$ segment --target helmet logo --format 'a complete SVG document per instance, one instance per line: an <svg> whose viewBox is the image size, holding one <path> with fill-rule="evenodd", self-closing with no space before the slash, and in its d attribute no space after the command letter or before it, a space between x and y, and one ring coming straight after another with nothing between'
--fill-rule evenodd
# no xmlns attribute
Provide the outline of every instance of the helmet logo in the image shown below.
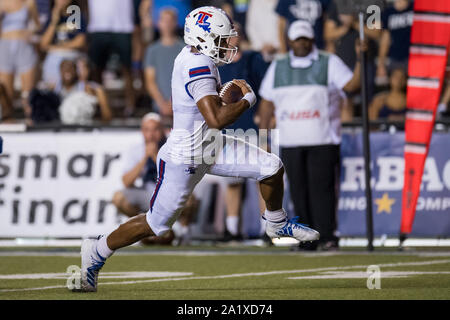
<svg viewBox="0 0 450 320"><path fill-rule="evenodd" d="M196 25L197 25L206 31L209 32L211 31L210 24L211 23L207 21L209 17L212 17L212 14L206 12L200 11L198 16L198 20L196 21Z"/></svg>

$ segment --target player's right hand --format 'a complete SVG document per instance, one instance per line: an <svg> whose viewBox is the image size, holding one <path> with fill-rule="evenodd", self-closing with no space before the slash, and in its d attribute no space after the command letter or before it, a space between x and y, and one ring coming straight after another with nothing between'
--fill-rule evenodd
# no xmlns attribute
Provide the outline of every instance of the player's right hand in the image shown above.
<svg viewBox="0 0 450 320"><path fill-rule="evenodd" d="M241 88L242 94L244 95L248 93L253 91L251 87L245 80L241 79L234 79L231 81Z"/></svg>
<svg viewBox="0 0 450 320"><path fill-rule="evenodd" d="M256 96L251 87L245 80L239 79L233 79L233 83L240 87L244 96L242 99L244 99L248 101L249 103L249 108L253 107L256 103Z"/></svg>

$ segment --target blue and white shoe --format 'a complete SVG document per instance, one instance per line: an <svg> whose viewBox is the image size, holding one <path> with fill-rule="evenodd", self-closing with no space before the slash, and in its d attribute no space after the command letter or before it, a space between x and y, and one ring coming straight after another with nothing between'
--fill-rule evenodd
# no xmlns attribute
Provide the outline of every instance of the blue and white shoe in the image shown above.
<svg viewBox="0 0 450 320"><path fill-rule="evenodd" d="M291 237L296 239L302 242L307 241L312 241L320 239L320 233L315 230L308 227L298 222L298 217L294 217L294 218L277 223L267 221L266 228L266 233L270 238Z"/></svg>
<svg viewBox="0 0 450 320"><path fill-rule="evenodd" d="M97 292L97 287L98 275L106 260L106 258L101 257L98 253L96 249L97 240L87 239L83 240L81 248L81 279L80 283L81 287L78 291L85 292Z"/></svg>

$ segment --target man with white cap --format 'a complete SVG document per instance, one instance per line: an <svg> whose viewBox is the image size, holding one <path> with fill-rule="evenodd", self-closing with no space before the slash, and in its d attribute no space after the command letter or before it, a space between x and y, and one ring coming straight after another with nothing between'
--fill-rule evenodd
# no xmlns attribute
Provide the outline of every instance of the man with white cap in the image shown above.
<svg viewBox="0 0 450 320"><path fill-rule="evenodd" d="M114 193L112 202L116 207L119 212L124 214L129 217L133 217L144 211L148 211L152 194L155 189L157 181L157 170L156 159L159 150L166 140L163 131L160 114L151 112L144 115L141 121L141 126L142 140L138 143L131 146L124 154L122 181L124 188ZM180 218L176 223L176 232L169 232L163 236L159 237L151 236L140 240L144 244L170 244L176 235L181 240L185 240L188 236L190 220L196 211L197 201L195 197L191 194L181 214Z"/></svg>
<svg viewBox="0 0 450 320"><path fill-rule="evenodd" d="M319 51L315 45L313 28L307 21L297 20L290 25L288 32L288 43L290 50L286 55L272 62L261 85L259 93L262 98L259 111L261 119L260 127L264 129L268 128L272 115L275 115L276 127L279 131L279 141L281 157L284 162L289 183L289 188L295 211L302 221L319 231L321 235L320 242L301 244L302 248L314 250L319 246L325 250L337 249L338 241L334 234L336 227L336 175L339 165L340 123L340 98L344 92L352 92L360 88L360 62L356 64L354 72L349 69L342 60L335 55ZM357 45L356 50L358 56L360 49Z"/></svg>
<svg viewBox="0 0 450 320"><path fill-rule="evenodd" d="M145 115L141 121L141 126L142 140L137 144L130 147L124 154L124 163L122 171L122 183L125 188L115 193L112 201L119 211L130 217L132 217L143 211L148 210L151 196L156 184L157 176L157 169L156 160L157 154L160 148L165 142L160 115L151 112ZM142 186L138 188L139 182Z"/></svg>

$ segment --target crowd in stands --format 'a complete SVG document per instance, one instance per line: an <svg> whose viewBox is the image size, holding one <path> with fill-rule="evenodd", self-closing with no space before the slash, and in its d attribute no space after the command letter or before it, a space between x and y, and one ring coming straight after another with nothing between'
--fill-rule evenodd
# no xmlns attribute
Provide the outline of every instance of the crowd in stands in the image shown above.
<svg viewBox="0 0 450 320"><path fill-rule="evenodd" d="M345 0L110 0L106 3L99 0L3 0L0 5L0 122L25 122L29 125L51 122L67 124L89 124L95 119L107 124L114 119L137 118L150 111L159 113L166 127L170 127L172 113L170 80L174 58L184 45L182 37L184 18L192 8L204 5L220 6L233 18L241 36L239 44L241 51L232 65L222 67L220 71L224 82L238 76L249 80L256 91L270 62L287 51L286 32L292 22L299 19L308 21L314 28L315 42L318 49L334 53L353 71L356 61L355 42L359 37L358 18L351 1ZM406 106L406 82L410 32L413 19L413 0L390 0L377 2L383 5L380 22L374 28L364 27L368 42L368 92L371 119L385 119L402 120ZM360 93L343 95L341 112L344 121L360 116ZM254 127L258 120L256 108L239 122L240 127ZM448 114L448 87L444 87L440 109L441 114Z"/></svg>

